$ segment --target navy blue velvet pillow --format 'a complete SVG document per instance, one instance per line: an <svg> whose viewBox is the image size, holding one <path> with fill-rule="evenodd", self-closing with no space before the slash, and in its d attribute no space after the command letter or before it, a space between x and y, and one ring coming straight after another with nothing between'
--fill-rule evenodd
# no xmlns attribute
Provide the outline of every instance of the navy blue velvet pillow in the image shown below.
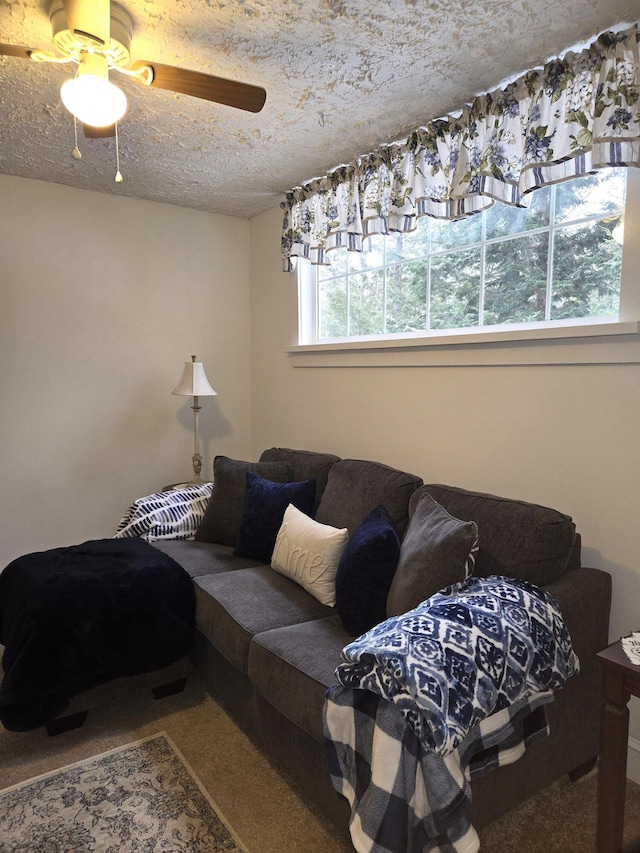
<svg viewBox="0 0 640 853"><path fill-rule="evenodd" d="M312 479L291 483L279 483L264 479L258 475L248 471L246 475L246 486L243 516L234 555L262 560L266 565L270 563L273 550L286 508L290 503L307 515L311 515L314 507L316 488L316 480Z"/></svg>
<svg viewBox="0 0 640 853"><path fill-rule="evenodd" d="M344 551L337 570L336 579L336 607L345 630L353 636L358 636L386 618L386 599L399 560L401 544L388 512L379 504L364 520L352 534Z"/></svg>

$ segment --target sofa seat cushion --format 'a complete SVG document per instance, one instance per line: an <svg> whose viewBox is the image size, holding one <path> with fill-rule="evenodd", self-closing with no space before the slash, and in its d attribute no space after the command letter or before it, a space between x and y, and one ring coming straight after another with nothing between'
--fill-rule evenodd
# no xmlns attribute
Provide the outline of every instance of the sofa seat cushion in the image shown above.
<svg viewBox="0 0 640 853"><path fill-rule="evenodd" d="M222 573L263 565L262 561L256 559L242 558L234 556L232 547L218 544L191 540L164 540L151 543L156 548L174 559L193 578L205 575Z"/></svg>
<svg viewBox="0 0 640 853"><path fill-rule="evenodd" d="M317 521L336 527L347 527L352 534L364 519L379 505L383 506L388 513L400 538L402 538L408 524L408 514L409 500L413 492L422 485L422 479L416 476L379 463L360 460L346 459L334 464L330 471L327 484L315 517Z"/></svg>
<svg viewBox="0 0 640 853"><path fill-rule="evenodd" d="M340 461L340 457L333 454L273 447L263 451L259 462L278 463L284 463L289 465L291 472L291 478L292 482L314 479L316 483L316 492L313 515L316 511L326 486L330 470L335 463Z"/></svg>
<svg viewBox="0 0 640 853"><path fill-rule="evenodd" d="M494 574L527 580L542 587L557 578L567 569L579 566L579 542L576 538L575 525L570 517L548 507L447 486L429 484L411 497L412 508L425 490L454 517L477 523L480 545L473 574L484 577Z"/></svg>
<svg viewBox="0 0 640 853"><path fill-rule="evenodd" d="M322 604L293 581L264 566L237 571L199 577L195 579L196 595L196 624L199 630L226 659L243 673L247 673L250 641L256 633L324 617L332 613L332 609Z"/></svg>
<svg viewBox="0 0 640 853"><path fill-rule="evenodd" d="M341 651L352 639L342 626L338 614L330 617L267 631L256 634L251 643L249 653L249 678L256 691L282 714L320 742L324 742L322 713L327 687L338 684L333 673L341 661Z"/></svg>

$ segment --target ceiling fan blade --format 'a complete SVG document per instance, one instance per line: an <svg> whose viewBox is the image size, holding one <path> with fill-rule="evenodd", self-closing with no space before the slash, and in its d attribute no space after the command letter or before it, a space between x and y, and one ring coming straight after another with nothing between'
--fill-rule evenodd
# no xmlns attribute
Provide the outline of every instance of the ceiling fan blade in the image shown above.
<svg viewBox="0 0 640 853"><path fill-rule="evenodd" d="M149 66L153 72L153 79L149 85L166 90L180 93L256 113L263 108L266 98L266 92L263 88L202 73L148 61L137 61L131 66L131 70L140 70Z"/></svg>
<svg viewBox="0 0 640 853"><path fill-rule="evenodd" d="M27 47L4 44L0 44L0 55L5 55L29 59L31 53L36 49Z"/></svg>
<svg viewBox="0 0 640 853"><path fill-rule="evenodd" d="M83 124L83 133L86 138L104 138L115 137L116 133L115 124L104 127L96 127L85 124Z"/></svg>
<svg viewBox="0 0 640 853"><path fill-rule="evenodd" d="M72 32L82 40L86 39L90 44L96 44L108 47L110 39L110 0L63 0L63 5L68 28Z"/></svg>

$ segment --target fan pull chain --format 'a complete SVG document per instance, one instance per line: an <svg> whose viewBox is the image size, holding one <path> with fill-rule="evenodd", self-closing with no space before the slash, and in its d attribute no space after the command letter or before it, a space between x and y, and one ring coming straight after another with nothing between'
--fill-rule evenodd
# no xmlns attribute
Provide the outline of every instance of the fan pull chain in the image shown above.
<svg viewBox="0 0 640 853"><path fill-rule="evenodd" d="M74 128L75 142L75 146L72 151L72 156L78 160L82 159L82 154L78 146L77 121L76 117L74 115Z"/></svg>
<svg viewBox="0 0 640 853"><path fill-rule="evenodd" d="M120 183L124 180L120 171L119 154L119 145L118 128L118 124L116 121L115 126L116 154L116 161L117 169L114 181L115 180L116 183Z"/></svg>

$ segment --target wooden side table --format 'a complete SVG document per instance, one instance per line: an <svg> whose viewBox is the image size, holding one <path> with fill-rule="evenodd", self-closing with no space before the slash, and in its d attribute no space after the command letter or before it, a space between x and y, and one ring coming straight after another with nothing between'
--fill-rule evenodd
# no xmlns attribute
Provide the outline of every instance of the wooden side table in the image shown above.
<svg viewBox="0 0 640 853"><path fill-rule="evenodd" d="M602 719L602 732L598 779L597 853L622 853L628 741L629 710L627 706L631 695L640 696L640 667L633 664L626 655L620 640L595 655L604 667L603 693L605 702Z"/></svg>

